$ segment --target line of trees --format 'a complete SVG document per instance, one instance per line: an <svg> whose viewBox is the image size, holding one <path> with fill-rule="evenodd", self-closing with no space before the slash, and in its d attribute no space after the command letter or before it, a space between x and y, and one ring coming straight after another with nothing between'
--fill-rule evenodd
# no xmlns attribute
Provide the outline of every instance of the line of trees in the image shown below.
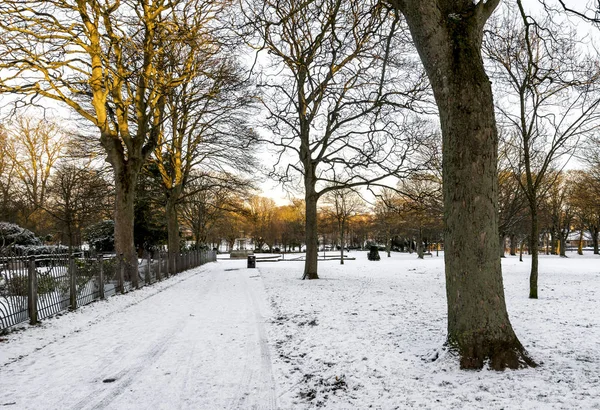
<svg viewBox="0 0 600 410"><path fill-rule="evenodd" d="M597 181L593 137L598 125L598 58L585 54L575 35L553 20L529 16L520 0L493 19L501 0L385 0L244 1L178 0L4 0L0 5L0 95L7 96L18 125L6 125L2 139L3 211L42 228L46 213L65 227L71 244L80 226L101 214L81 201L65 200L68 195L90 196L103 190L93 184L103 182L111 199L116 251L123 254L135 284L138 276L136 244L148 245L163 230L170 250L176 253L180 245L180 223L187 224L197 244L210 242L215 229L231 239L249 222L256 244L273 243L276 215L267 199L250 196L247 175L254 169L253 148L255 143L267 143L277 162L268 175L304 197L285 212L296 213L301 203L306 260L303 278L318 279L317 245L328 214L343 245L357 207L350 192L362 186L377 192L379 202L374 213L389 251L395 234L390 221L399 220L415 239L417 255L423 257L423 244L443 232L448 310L448 344L460 353L462 368L481 368L487 360L494 369L534 365L514 333L505 306L499 246L506 236L517 235L524 220L529 224L529 247L533 255L530 279L530 298L537 298L537 258L542 208L548 208L550 233L563 241L574 220L593 229L594 211L584 202L588 191L572 192L570 180ZM56 173L49 172L64 152L55 128L22 120L22 107L43 106L49 99L70 109L77 125L78 152L97 152L111 166L107 174L89 157ZM562 170L582 140L593 142L584 159L591 168L572 177ZM14 149L10 145L19 126L35 131L41 151L25 143ZM237 57L248 46L256 51L253 68L245 70ZM12 180L19 180L20 196L28 208L11 201ZM281 229L281 243L297 241L289 229ZM379 191L390 177L399 183L390 190ZM441 161L435 146L439 145L437 121L441 130ZM293 226L300 220L292 218L281 224ZM544 2L548 13L556 12Z"/></svg>

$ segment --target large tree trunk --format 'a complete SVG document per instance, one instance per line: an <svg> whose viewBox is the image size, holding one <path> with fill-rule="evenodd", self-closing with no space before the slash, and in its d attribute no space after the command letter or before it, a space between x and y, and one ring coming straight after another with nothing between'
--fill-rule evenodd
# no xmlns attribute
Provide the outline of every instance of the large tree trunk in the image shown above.
<svg viewBox="0 0 600 410"><path fill-rule="evenodd" d="M424 259L423 239L422 236L422 230L420 227L418 232L417 239L417 255L419 259Z"/></svg>
<svg viewBox="0 0 600 410"><path fill-rule="evenodd" d="M568 230L566 234L563 234L561 231L560 238L560 257L565 257L566 259L566 238L568 235Z"/></svg>
<svg viewBox="0 0 600 410"><path fill-rule="evenodd" d="M538 217L536 204L538 202L534 200L534 205L530 204L531 224L530 246L529 251L532 257L530 276L530 289L529 298L536 299L538 298L538 263L539 249L538 242L539 236Z"/></svg>
<svg viewBox="0 0 600 410"><path fill-rule="evenodd" d="M448 308L448 344L459 352L461 368L479 369L488 361L492 369L515 368L535 364L527 355L512 328L506 309L498 245L497 168L497 146L498 140L490 82L485 72L481 52L483 25L497 4L494 0L481 1L478 6L471 1L448 2L442 1L399 0L395 3L404 13L414 41L431 83L439 111L443 140L443 180L445 237L445 265Z"/></svg>
<svg viewBox="0 0 600 410"><path fill-rule="evenodd" d="M167 238L168 245L169 265L168 269L171 274L177 274L177 265L176 267L177 256L180 251L180 241L178 215L176 205L178 198L177 192L171 191L168 195L165 209L166 209L167 230L168 240Z"/></svg>
<svg viewBox="0 0 600 410"><path fill-rule="evenodd" d="M115 240L115 248L117 255L123 254L125 266L125 278L131 280L132 287L136 289L139 285L138 276L138 265L137 254L134 243L134 213L135 191L136 182L138 173L133 171L125 172L120 172L115 171L115 212L114 216L115 228L114 236Z"/></svg>
<svg viewBox="0 0 600 410"><path fill-rule="evenodd" d="M511 256L515 256L516 255L517 243L517 239L515 234L511 234L510 237L510 254Z"/></svg>
<svg viewBox="0 0 600 410"><path fill-rule="evenodd" d="M309 186L306 190L305 200L306 212L305 230L306 246L306 258L303 279L318 279L319 277L317 272L318 264L318 241L317 218L317 207L318 197L314 191L314 186Z"/></svg>
<svg viewBox="0 0 600 410"><path fill-rule="evenodd" d="M591 227L590 231L592 235L593 251L593 253L597 255L600 253L598 243L599 245L598 236L599 231L598 226L594 226L592 227Z"/></svg>

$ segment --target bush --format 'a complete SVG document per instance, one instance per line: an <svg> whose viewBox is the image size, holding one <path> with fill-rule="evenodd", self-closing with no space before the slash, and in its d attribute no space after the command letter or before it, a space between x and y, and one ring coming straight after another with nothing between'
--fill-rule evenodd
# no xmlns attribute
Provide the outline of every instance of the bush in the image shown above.
<svg viewBox="0 0 600 410"><path fill-rule="evenodd" d="M40 245L42 244L41 240L36 237L34 233L18 225L6 222L0 222L0 248L4 249L13 247L17 245L27 246L36 245Z"/></svg>
<svg viewBox="0 0 600 410"><path fill-rule="evenodd" d="M60 253L63 254L68 252L68 247L61 245L40 245L26 246L18 245L14 247L15 253L22 256L26 256L47 255Z"/></svg>
<svg viewBox="0 0 600 410"><path fill-rule="evenodd" d="M28 296L28 286L29 280L28 275L16 274L5 279L5 283L3 289L7 296ZM44 275L38 274L38 295L50 293L56 290L58 284L55 278L49 275Z"/></svg>
<svg viewBox="0 0 600 410"><path fill-rule="evenodd" d="M89 243L90 247L94 249L98 252L114 252L114 221L110 220L106 220L88 227L83 233L83 239Z"/></svg>
<svg viewBox="0 0 600 410"><path fill-rule="evenodd" d="M18 275L13 275L7 278L6 281L5 288L8 296L28 296L28 276L24 275L20 275L16 274Z"/></svg>
<svg viewBox="0 0 600 410"><path fill-rule="evenodd" d="M49 293L55 291L58 285L58 281L53 276L49 275L38 275L38 294L41 295Z"/></svg>
<svg viewBox="0 0 600 410"><path fill-rule="evenodd" d="M99 274L99 265L97 261L88 259L86 260L77 259L75 262L77 270L77 277L78 285L86 282L98 276ZM112 280L115 275L118 263L116 258L102 259L104 278L105 276L105 282Z"/></svg>

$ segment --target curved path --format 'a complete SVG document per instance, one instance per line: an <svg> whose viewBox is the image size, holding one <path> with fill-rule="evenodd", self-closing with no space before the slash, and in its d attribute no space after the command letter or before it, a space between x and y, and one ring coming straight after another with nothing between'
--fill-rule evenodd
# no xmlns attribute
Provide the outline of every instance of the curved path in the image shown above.
<svg viewBox="0 0 600 410"><path fill-rule="evenodd" d="M121 311L106 315L84 327L50 343L41 339L38 346L29 353L0 367L0 406L9 409L246 409L277 409L275 386L263 316L268 314L268 306L261 279L256 269L245 269L245 262L228 261L209 264L183 274L188 276L174 284L129 305Z"/></svg>

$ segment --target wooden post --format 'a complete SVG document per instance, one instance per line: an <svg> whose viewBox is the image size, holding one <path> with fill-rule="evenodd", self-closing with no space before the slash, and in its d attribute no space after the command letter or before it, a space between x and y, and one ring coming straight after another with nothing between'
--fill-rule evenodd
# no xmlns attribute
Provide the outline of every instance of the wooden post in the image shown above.
<svg viewBox="0 0 600 410"><path fill-rule="evenodd" d="M34 256L30 256L28 266L28 310L30 321L30 325L34 325L38 323L37 296L37 276L35 266L35 260Z"/></svg>
<svg viewBox="0 0 600 410"><path fill-rule="evenodd" d="M76 277L75 258L72 253L69 257L69 265L68 270L69 268L70 288L70 310L77 310L77 296Z"/></svg>
<svg viewBox="0 0 600 410"><path fill-rule="evenodd" d="M165 267L166 277L168 278L172 272L172 271L174 264L174 257L172 253L168 251L167 251L165 264L166 266Z"/></svg>
<svg viewBox="0 0 600 410"><path fill-rule="evenodd" d="M148 252L147 257L147 269L145 281L146 284L149 285L152 283L151 276L151 257L150 252Z"/></svg>
<svg viewBox="0 0 600 410"><path fill-rule="evenodd" d="M100 253L97 257L98 262L99 266L98 280L99 292L99 297L101 300L105 299L105 290L104 286L105 278L104 280L103 261L103 257Z"/></svg>
<svg viewBox="0 0 600 410"><path fill-rule="evenodd" d="M125 266L122 252L119 257L119 265L118 270L119 268L118 277L118 284L119 290L122 294L125 293L124 284L124 274Z"/></svg>
<svg viewBox="0 0 600 410"><path fill-rule="evenodd" d="M161 266L162 262L161 258L161 254L160 250L157 252L158 256L158 264L157 269L158 267L157 274L157 281L161 281L162 280L161 275Z"/></svg>

